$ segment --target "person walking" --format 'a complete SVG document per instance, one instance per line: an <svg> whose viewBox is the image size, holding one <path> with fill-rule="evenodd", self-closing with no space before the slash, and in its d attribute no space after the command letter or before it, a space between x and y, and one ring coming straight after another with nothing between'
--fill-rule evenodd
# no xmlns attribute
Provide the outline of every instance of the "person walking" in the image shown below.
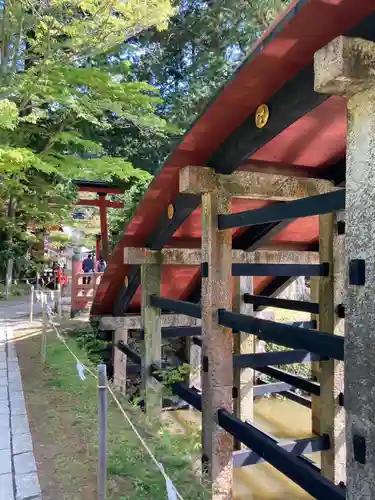
<svg viewBox="0 0 375 500"><path fill-rule="evenodd" d="M103 257L101 257L98 263L97 267L97 271L100 272L104 272L107 266L106 262Z"/></svg>
<svg viewBox="0 0 375 500"><path fill-rule="evenodd" d="M94 265L91 253L83 260L82 265L82 269L85 274L92 274L94 270ZM89 284L91 281L91 276L88 276L83 278L83 284Z"/></svg>

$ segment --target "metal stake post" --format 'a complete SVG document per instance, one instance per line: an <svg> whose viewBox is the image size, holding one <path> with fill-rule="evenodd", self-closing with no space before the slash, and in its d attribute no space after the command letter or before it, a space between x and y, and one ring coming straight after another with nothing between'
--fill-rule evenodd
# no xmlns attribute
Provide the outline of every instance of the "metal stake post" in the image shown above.
<svg viewBox="0 0 375 500"><path fill-rule="evenodd" d="M61 319L62 317L62 291L61 284L58 284L57 287L57 308L58 318Z"/></svg>
<svg viewBox="0 0 375 500"><path fill-rule="evenodd" d="M41 359L42 363L45 363L46 359L47 337L47 295L45 292L41 294L42 314L42 329L41 350Z"/></svg>
<svg viewBox="0 0 375 500"><path fill-rule="evenodd" d="M107 468L107 380L106 365L101 363L98 367L98 379L99 403L98 410L99 432L98 455L98 469L97 500L106 500L106 490Z"/></svg>
<svg viewBox="0 0 375 500"><path fill-rule="evenodd" d="M31 323L33 322L33 318L34 302L34 287L32 284L31 288L30 297L30 309L29 322Z"/></svg>

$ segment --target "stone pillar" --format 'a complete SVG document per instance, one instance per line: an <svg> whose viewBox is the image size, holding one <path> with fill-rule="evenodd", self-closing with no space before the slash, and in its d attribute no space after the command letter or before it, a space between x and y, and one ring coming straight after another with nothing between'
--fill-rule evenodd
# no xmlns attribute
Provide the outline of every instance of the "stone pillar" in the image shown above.
<svg viewBox="0 0 375 500"><path fill-rule="evenodd" d="M189 378L189 386L194 387L200 391L202 387L201 378L201 347L191 342L190 344L189 363L190 367Z"/></svg>
<svg viewBox="0 0 375 500"><path fill-rule="evenodd" d="M344 362L332 359L320 362L320 434L327 434L330 438L330 449L321 453L321 470L323 475L337 484L346 480L345 412L340 403L340 393L344 393ZM320 226L319 249L321 263L329 263L330 269L329 276L319 278L319 314L318 329L325 332L344 336L344 320L338 317L338 313L344 304L345 282L345 260L344 235L339 233L338 221L341 220L342 215L333 213L320 216Z"/></svg>
<svg viewBox="0 0 375 500"><path fill-rule="evenodd" d="M144 350L142 372L142 385L144 393L145 405L146 412L152 417L158 418L162 410L162 386L150 374L150 367L152 363L161 366L161 345L162 341L161 332L161 310L150 305L150 295L155 294L160 296L161 284L161 266L158 264L143 264L141 266L142 322L142 326L144 330Z"/></svg>
<svg viewBox="0 0 375 500"><path fill-rule="evenodd" d="M254 383L254 370L250 368L241 369L236 367L234 370L234 414L242 420L246 420L253 421L254 417L254 393L253 389ZM253 278L247 276L233 278L235 289L235 297L233 307L233 311L249 315L253 315L253 305L244 302L243 297L245 293L253 294ZM255 336L243 332L233 335L234 354L248 354L255 353L257 340ZM241 443L235 442L235 449L241 449Z"/></svg>
<svg viewBox="0 0 375 500"><path fill-rule="evenodd" d="M228 500L232 498L233 469L232 463L233 443L232 437L215 423L218 408L223 408L231 412L233 408L232 392L233 380L233 342L231 329L220 326L217 321L217 312L219 308L231 309L231 267L232 259L231 250L232 236L231 231L217 231L217 215L229 213L231 204L229 195L216 191L202 195L202 258L208 262L208 278L202 278L202 389L203 398L202 405L202 431L203 457L206 463L209 479L212 484L212 500Z"/></svg>
<svg viewBox="0 0 375 500"><path fill-rule="evenodd" d="M74 251L72 259L72 264L71 287L71 317L75 317L81 308L82 306L78 298L78 288L77 290L78 281L77 274L82 272L82 265L80 259L80 254Z"/></svg>
<svg viewBox="0 0 375 500"><path fill-rule="evenodd" d="M347 500L370 499L375 498L375 367L374 359L375 345L375 255L374 247L375 231L375 50L375 43L357 38L338 37L315 54L315 88L317 92L348 96L348 117L346 167L346 251L348 271L348 281L346 306L345 345L345 394L347 458L347 481L346 496Z"/></svg>
<svg viewBox="0 0 375 500"><path fill-rule="evenodd" d="M114 375L113 379L114 381L114 385L124 396L126 392L126 382L127 378L126 363L127 365L126 355L119 350L116 346L119 341L123 341L127 345L128 337L128 329L122 326L117 328L114 332L114 348L113 357Z"/></svg>

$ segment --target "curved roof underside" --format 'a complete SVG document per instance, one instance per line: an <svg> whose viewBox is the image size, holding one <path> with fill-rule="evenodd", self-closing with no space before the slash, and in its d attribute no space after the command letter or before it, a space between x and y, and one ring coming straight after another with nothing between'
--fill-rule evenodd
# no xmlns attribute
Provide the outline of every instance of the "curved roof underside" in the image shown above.
<svg viewBox="0 0 375 500"><path fill-rule="evenodd" d="M118 315L139 310L139 269L135 266L124 266L122 249L126 246L146 246L156 249L166 247L200 247L200 217L199 198L189 195L180 195L178 191L179 168L189 165L210 166L223 173L230 173L238 168L243 169L329 178L338 182L344 181L345 171L346 117L346 99L319 95L313 91L313 56L316 51L341 34L375 40L375 6L373 0L299 0L292 3L289 8L257 42L249 56L184 137L181 143L170 156L149 188L134 217L126 229L122 240L117 246L96 295L91 314L111 314ZM318 217L310 217L296 220L278 232L256 227L233 231L233 248L253 249L259 246L306 249L316 248L318 236ZM199 301L199 269L166 267L163 272L163 296ZM286 280L266 277L255 279L255 292L267 295L275 292ZM270 119L265 129L256 129L254 119L254 111L261 103L267 103L270 109ZM257 208L267 203L259 201L233 200L233 211ZM175 215L172 221L167 220L166 212L169 203L175 203ZM123 283L126 275L130 277L128 290Z"/></svg>

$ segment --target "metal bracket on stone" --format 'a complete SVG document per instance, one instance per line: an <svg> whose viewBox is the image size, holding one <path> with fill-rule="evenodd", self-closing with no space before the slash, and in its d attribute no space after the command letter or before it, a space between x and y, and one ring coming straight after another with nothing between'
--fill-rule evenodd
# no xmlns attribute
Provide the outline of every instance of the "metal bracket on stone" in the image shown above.
<svg viewBox="0 0 375 500"><path fill-rule="evenodd" d="M345 306L342 304L338 304L336 308L336 313L338 317L342 319L345 318Z"/></svg>
<svg viewBox="0 0 375 500"><path fill-rule="evenodd" d="M365 283L365 271L366 267L364 259L352 259L349 263L349 284L352 285L359 286L363 286Z"/></svg>
<svg viewBox="0 0 375 500"><path fill-rule="evenodd" d="M337 229L338 235L344 235L345 233L345 221L341 220L340 219L337 223Z"/></svg>
<svg viewBox="0 0 375 500"><path fill-rule="evenodd" d="M203 356L202 361L202 366L203 372L208 373L208 358L207 356Z"/></svg>
<svg viewBox="0 0 375 500"><path fill-rule="evenodd" d="M366 442L364 437L357 434L353 434L353 448L354 458L357 462L361 464L365 464L366 462Z"/></svg>

